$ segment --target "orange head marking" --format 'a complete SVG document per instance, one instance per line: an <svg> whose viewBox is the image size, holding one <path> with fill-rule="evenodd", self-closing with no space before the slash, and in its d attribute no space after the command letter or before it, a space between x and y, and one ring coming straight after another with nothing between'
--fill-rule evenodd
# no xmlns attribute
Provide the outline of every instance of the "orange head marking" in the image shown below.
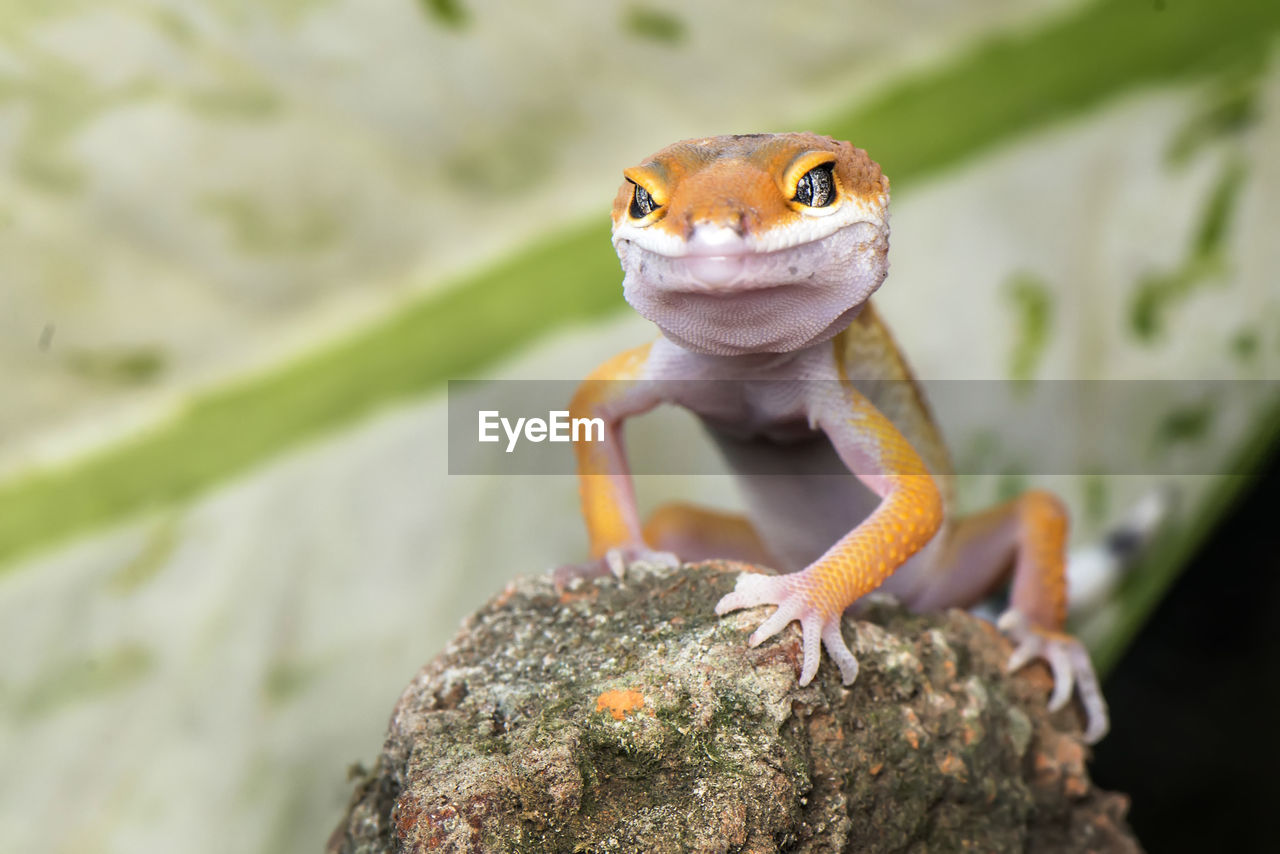
<svg viewBox="0 0 1280 854"><path fill-rule="evenodd" d="M887 212L889 181L865 152L847 143L808 133L721 136L678 142L627 170L613 207L613 241L625 271L624 290L627 299L677 343L695 351L722 354L792 351L830 338L845 327L885 277L888 240Z"/></svg>
<svg viewBox="0 0 1280 854"><path fill-rule="evenodd" d="M677 142L623 173L626 178L615 199L613 213L614 226L635 225L688 242L698 225L714 225L759 239L778 230L803 229L809 221L833 215L847 205L883 215L890 182L866 152L847 143L809 133L722 136Z"/></svg>

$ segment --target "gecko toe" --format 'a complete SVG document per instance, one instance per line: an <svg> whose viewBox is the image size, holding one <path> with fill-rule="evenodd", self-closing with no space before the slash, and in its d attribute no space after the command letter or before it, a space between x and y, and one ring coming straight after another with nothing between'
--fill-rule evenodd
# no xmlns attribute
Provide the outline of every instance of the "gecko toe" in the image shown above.
<svg viewBox="0 0 1280 854"><path fill-rule="evenodd" d="M797 618L799 609L791 600L783 602L752 634L748 640L748 645L754 647L778 633L791 622Z"/></svg>
<svg viewBox="0 0 1280 854"><path fill-rule="evenodd" d="M739 610L750 607L750 602L738 592L732 592L723 596L716 604L714 611L718 616L722 616L733 611Z"/></svg>
<svg viewBox="0 0 1280 854"><path fill-rule="evenodd" d="M715 608L717 614L722 615L735 610L769 604L776 605L775 611L766 618L748 638L748 646L755 647L774 636L793 621L801 622L803 659L798 685L807 686L815 678L821 662L821 652L824 646L839 667L844 684L851 684L858 674L857 662L845 643L840 631L841 613L829 613L817 603L810 601L804 586L796 583L794 576L771 576L745 572L737 580L734 591L721 598Z"/></svg>
<svg viewBox="0 0 1280 854"><path fill-rule="evenodd" d="M1053 679L1053 689L1047 704L1048 711L1055 712L1066 706L1074 690L1079 697L1085 713L1085 728L1082 739L1091 744L1100 740L1109 729L1108 711L1088 652L1078 640L1069 636L1036 628L1029 623L1023 615L1011 610L999 618L998 626L1012 637L1017 645L1007 663L1008 672L1016 671L1035 658L1042 658L1049 664Z"/></svg>
<svg viewBox="0 0 1280 854"><path fill-rule="evenodd" d="M821 647L821 622L819 617L815 614L808 615L801 620L802 634L803 663L798 685L802 687L808 685L816 675L819 666Z"/></svg>
<svg viewBox="0 0 1280 854"><path fill-rule="evenodd" d="M1050 666L1053 675L1054 687L1047 704L1049 711L1056 712L1065 706L1070 700L1074 684L1073 667L1066 650L1060 645L1049 643L1043 653Z"/></svg>
<svg viewBox="0 0 1280 854"><path fill-rule="evenodd" d="M678 555L672 552L666 551L650 551L643 556L637 559L637 561L649 563L656 565L663 568L672 569L677 568L681 565L681 561Z"/></svg>
<svg viewBox="0 0 1280 854"><path fill-rule="evenodd" d="M615 577L620 579L624 577L627 563L625 558L620 549L612 549L605 554L604 561L609 570Z"/></svg>
<svg viewBox="0 0 1280 854"><path fill-rule="evenodd" d="M1109 712L1087 651L1078 643L1066 650L1072 661L1076 690L1086 713L1087 724L1084 735L1084 740L1091 745L1101 740L1109 730Z"/></svg>
<svg viewBox="0 0 1280 854"><path fill-rule="evenodd" d="M617 578L622 578L629 567L638 564L642 564L666 568L677 568L681 563L679 557L671 552L654 550L642 545L632 544L611 549L604 555L604 562Z"/></svg>
<svg viewBox="0 0 1280 854"><path fill-rule="evenodd" d="M1026 638L1018 645L1011 654L1006 664L1006 671L1012 673L1020 669L1042 653L1037 638Z"/></svg>
<svg viewBox="0 0 1280 854"><path fill-rule="evenodd" d="M732 611L768 604L777 604L780 597L777 596L776 583L778 577L751 573L742 573L737 579L734 590L721 598L715 607L715 613L721 616Z"/></svg>
<svg viewBox="0 0 1280 854"><path fill-rule="evenodd" d="M840 669L843 685L850 685L855 681L859 671L859 666L856 658L849 649L844 639L841 628L841 622L837 620L827 623L822 632L822 640L828 654Z"/></svg>

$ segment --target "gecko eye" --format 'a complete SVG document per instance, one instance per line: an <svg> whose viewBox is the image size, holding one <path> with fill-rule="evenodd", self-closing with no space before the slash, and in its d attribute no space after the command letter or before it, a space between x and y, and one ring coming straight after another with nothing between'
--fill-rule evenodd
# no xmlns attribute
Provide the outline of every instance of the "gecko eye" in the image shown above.
<svg viewBox="0 0 1280 854"><path fill-rule="evenodd" d="M650 193L643 187L633 182L634 189L633 198L630 205L629 214L633 219L643 219L660 207L655 201Z"/></svg>
<svg viewBox="0 0 1280 854"><path fill-rule="evenodd" d="M830 205L835 197L835 186L832 163L825 163L810 170L797 182L794 200L809 207L824 207Z"/></svg>

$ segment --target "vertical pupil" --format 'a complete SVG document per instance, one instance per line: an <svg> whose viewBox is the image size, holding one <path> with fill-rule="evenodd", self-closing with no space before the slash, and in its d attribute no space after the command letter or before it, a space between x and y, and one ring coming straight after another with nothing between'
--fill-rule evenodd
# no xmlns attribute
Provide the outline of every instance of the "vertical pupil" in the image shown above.
<svg viewBox="0 0 1280 854"><path fill-rule="evenodd" d="M645 217L658 207L649 193L644 188L637 184L634 191L632 203L629 210L631 217L637 219Z"/></svg>
<svg viewBox="0 0 1280 854"><path fill-rule="evenodd" d="M825 164L811 170L805 174L797 184L795 200L811 207L823 207L829 205L833 197L832 187L833 183L832 168L830 164Z"/></svg>

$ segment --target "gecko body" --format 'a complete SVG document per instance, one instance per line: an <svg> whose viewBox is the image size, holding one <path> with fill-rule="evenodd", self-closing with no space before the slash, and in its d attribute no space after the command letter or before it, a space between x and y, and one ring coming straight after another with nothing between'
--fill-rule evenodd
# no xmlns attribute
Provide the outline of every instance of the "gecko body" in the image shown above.
<svg viewBox="0 0 1280 854"><path fill-rule="evenodd" d="M813 680L824 647L849 685L858 666L840 631L843 611L871 590L887 589L916 611L973 606L1012 579L1009 608L998 624L1016 642L1010 669L1042 656L1054 671L1053 709L1067 703L1074 686L1086 710L1086 740L1097 741L1107 730L1107 712L1086 650L1064 631L1066 510L1054 496L1035 490L985 512L959 518L953 511L950 457L902 353L869 300L887 275L889 182L872 159L854 146L810 133L714 137L675 143L625 173L613 210L613 242L622 263L626 301L661 329L662 338L609 359L582 384L570 407L572 416L604 419L605 441L574 445L592 559L619 572L633 560L731 558L784 570L780 575L745 573L717 606L717 614L770 603L777 608L748 639L753 647L798 620L804 637L800 685ZM662 403L684 406L700 418L743 487L750 513L741 517L682 504L663 505L641 524L622 443L622 422Z"/></svg>

